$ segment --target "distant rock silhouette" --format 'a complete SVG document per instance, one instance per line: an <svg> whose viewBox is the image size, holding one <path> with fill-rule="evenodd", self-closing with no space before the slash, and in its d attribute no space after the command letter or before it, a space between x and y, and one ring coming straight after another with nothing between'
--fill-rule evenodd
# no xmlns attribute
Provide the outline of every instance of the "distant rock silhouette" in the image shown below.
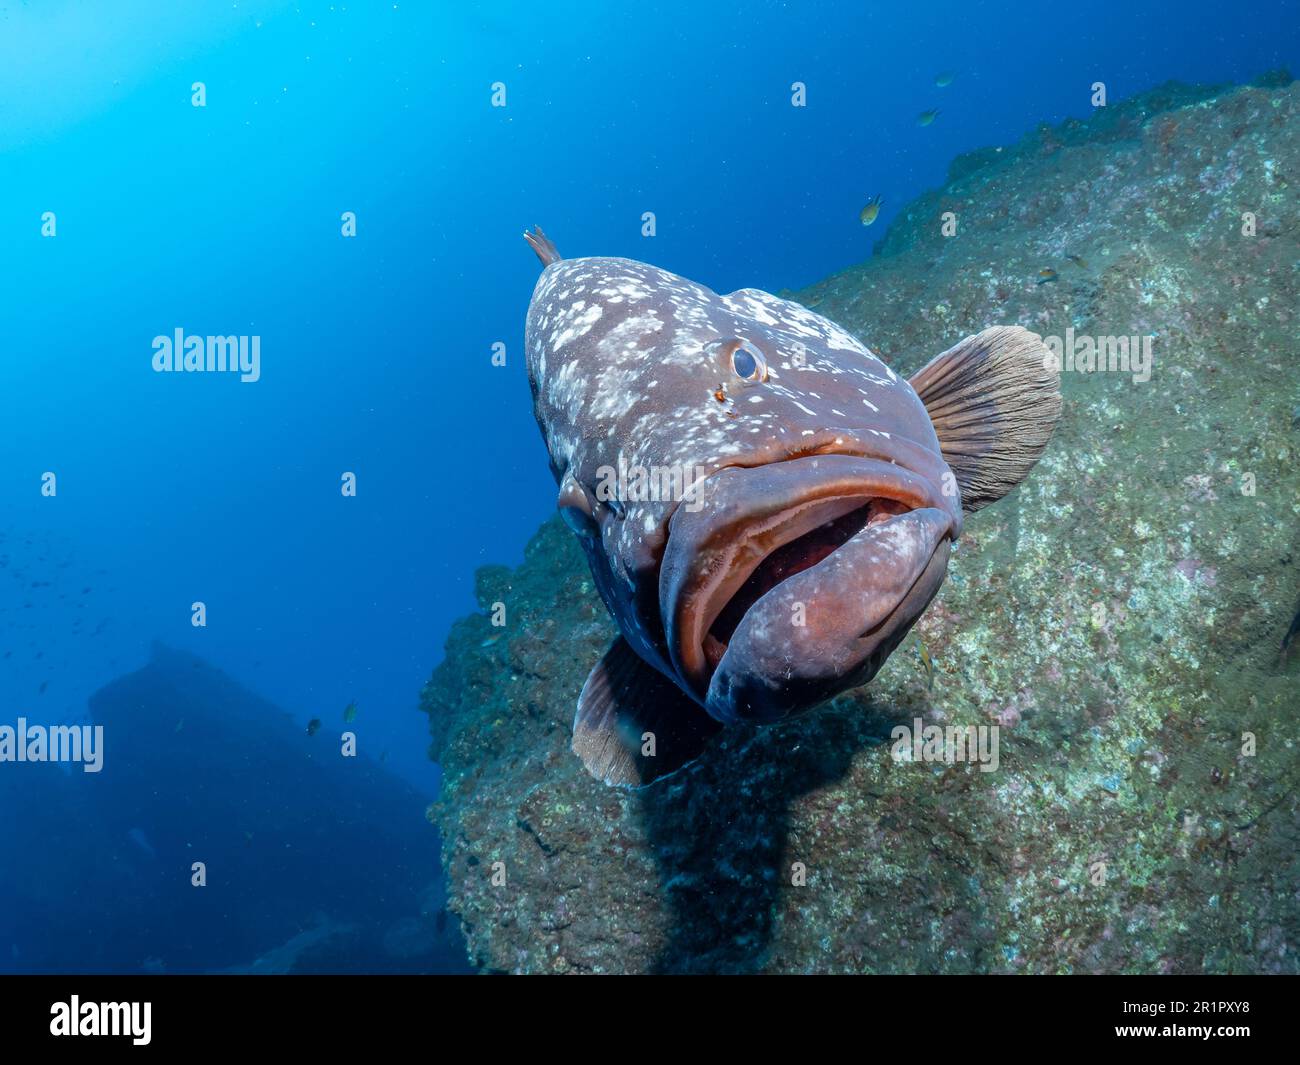
<svg viewBox="0 0 1300 1065"><path fill-rule="evenodd" d="M57 765L6 765L0 773L0 809L26 813L0 823L0 852L24 856L0 883L0 965L19 971L441 971L467 968L456 928L424 939L410 935L411 921L422 921L435 933L438 837L423 815L429 799L366 755L342 757L339 734L326 730L310 737L292 717L196 656L156 644L147 665L102 687L89 701L90 720L104 726L104 765L100 774L69 773ZM426 945L423 953L389 951L394 927L406 942ZM202 863L207 886L193 886L194 863Z"/></svg>

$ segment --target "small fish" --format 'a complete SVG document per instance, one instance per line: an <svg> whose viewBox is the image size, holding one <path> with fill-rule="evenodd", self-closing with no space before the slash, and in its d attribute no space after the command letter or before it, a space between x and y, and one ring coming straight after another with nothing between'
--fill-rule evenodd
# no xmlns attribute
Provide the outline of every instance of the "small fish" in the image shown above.
<svg viewBox="0 0 1300 1065"><path fill-rule="evenodd" d="M1297 609L1290 626L1282 641L1278 658L1278 667L1286 666L1290 654L1290 650L1297 634L1300 633L1300 609Z"/></svg>
<svg viewBox="0 0 1300 1065"><path fill-rule="evenodd" d="M174 733L178 733L182 731L185 723L185 719L181 718L176 724L174 729Z"/></svg>
<svg viewBox="0 0 1300 1065"><path fill-rule="evenodd" d="M152 859L157 859L156 851L148 839L142 828L134 827L127 832L127 838L138 848L145 854Z"/></svg>
<svg viewBox="0 0 1300 1065"><path fill-rule="evenodd" d="M347 705L343 713L343 719L346 724L350 724L356 721L358 710L355 700Z"/></svg>
<svg viewBox="0 0 1300 1065"><path fill-rule="evenodd" d="M1081 257L1074 254L1069 254L1066 258L1076 266L1082 269L1087 269L1088 263Z"/></svg>
<svg viewBox="0 0 1300 1065"><path fill-rule="evenodd" d="M1041 285L1045 283L1054 282L1058 280L1058 274L1053 268L1046 268L1039 271L1037 283Z"/></svg>
<svg viewBox="0 0 1300 1065"><path fill-rule="evenodd" d="M438 911L435 920L436 932L441 933L445 931L447 924L447 910L444 908Z"/></svg>
<svg viewBox="0 0 1300 1065"><path fill-rule="evenodd" d="M939 108L924 111L917 116L917 124L922 127L929 126L939 114Z"/></svg>
<svg viewBox="0 0 1300 1065"><path fill-rule="evenodd" d="M42 681L40 685L38 694L43 695L46 691L48 687L48 681Z"/></svg>
<svg viewBox="0 0 1300 1065"><path fill-rule="evenodd" d="M870 226L876 219L883 201L883 196L877 195L866 203L866 204L861 210L859 218L862 226Z"/></svg>
<svg viewBox="0 0 1300 1065"><path fill-rule="evenodd" d="M945 71L936 76L934 83L936 87L945 88L951 85L955 77L955 73L950 71Z"/></svg>
<svg viewBox="0 0 1300 1065"><path fill-rule="evenodd" d="M934 667L932 659L924 642L918 638L918 652L926 679L927 690L932 690L934 681Z"/></svg>
<svg viewBox="0 0 1300 1065"><path fill-rule="evenodd" d="M306 727L306 731L309 736L313 736L318 732L321 727L322 723L319 718L313 718L308 723Z"/></svg>

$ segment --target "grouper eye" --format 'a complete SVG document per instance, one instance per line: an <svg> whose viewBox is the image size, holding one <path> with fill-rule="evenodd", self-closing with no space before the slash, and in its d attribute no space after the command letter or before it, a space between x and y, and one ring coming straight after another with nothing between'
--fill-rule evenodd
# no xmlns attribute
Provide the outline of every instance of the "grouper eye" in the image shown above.
<svg viewBox="0 0 1300 1065"><path fill-rule="evenodd" d="M561 483L557 501L557 508L568 526L578 535L588 537L595 536L598 531L592 500L585 489L570 473L566 473Z"/></svg>
<svg viewBox="0 0 1300 1065"><path fill-rule="evenodd" d="M766 361L761 352L751 343L739 338L729 338L722 341L714 342L713 347L716 355L723 368L728 369L745 385L761 383L767 379L768 373Z"/></svg>
<svg viewBox="0 0 1300 1065"><path fill-rule="evenodd" d="M761 374L761 357L744 347L740 347L732 354L732 366L737 375L746 380L758 378Z"/></svg>

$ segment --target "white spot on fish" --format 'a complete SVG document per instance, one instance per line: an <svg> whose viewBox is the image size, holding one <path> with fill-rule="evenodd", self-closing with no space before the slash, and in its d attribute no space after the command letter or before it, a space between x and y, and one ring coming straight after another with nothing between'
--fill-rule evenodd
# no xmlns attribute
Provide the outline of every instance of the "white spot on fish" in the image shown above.
<svg viewBox="0 0 1300 1065"><path fill-rule="evenodd" d="M565 344L586 334L591 329L602 314L602 308L597 304L579 313L565 329L556 334L551 345L552 352L556 352Z"/></svg>

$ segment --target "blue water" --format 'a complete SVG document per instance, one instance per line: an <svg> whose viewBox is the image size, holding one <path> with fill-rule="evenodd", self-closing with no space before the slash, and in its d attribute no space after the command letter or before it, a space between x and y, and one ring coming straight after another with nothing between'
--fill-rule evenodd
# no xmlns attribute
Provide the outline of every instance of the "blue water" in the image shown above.
<svg viewBox="0 0 1300 1065"><path fill-rule="evenodd" d="M411 819L408 837L364 857L422 882L436 878L436 839L421 814L439 784L415 702L454 618L473 609L472 574L484 562L512 562L553 505L554 489L530 411L521 350L523 315L539 267L518 234L540 222L566 255L617 254L648 260L717 288L797 288L864 259L909 198L941 182L953 155L1090 111L1093 81L1115 101L1165 81L1246 81L1276 66L1300 67L1300 21L1295 3L975 3L605 4L216 2L0 3L0 366L0 720L86 721L92 696L146 666L155 642L203 662L196 690L211 691L210 665L291 718L277 743L320 769L319 802L347 804L356 778L333 751L353 700L359 757L382 784L369 817ZM73 857L39 881L48 900L95 895L105 968L137 966L174 946L180 969L227 968L326 920L345 923L368 897L362 886L296 907L290 902L304 873L246 860L239 899L285 916L240 933L238 953L191 933L197 918L183 907L138 950L119 881L86 882ZM172 742L183 707L107 753L105 770L58 802L95 805L104 825L55 820L0 853L13 870L51 832L71 848L183 865L177 888L162 874L150 890L188 892L187 826L226 807L164 802L142 810L131 767L203 763L221 780L211 756ZM153 372L153 339L174 332L260 337L260 379ZM64 770L0 765L0 792L20 806L69 787ZM288 771L247 776L253 839L300 782ZM0 923L0 968L76 967L75 956L49 939L8 945ZM0 914L33 904L12 876L0 881ZM857 211L873 194L885 197L879 220L864 230ZM157 668L140 680L165 705ZM792 83L806 84L807 107L791 107ZM505 83L506 107L491 107L493 82ZM356 237L341 235L343 212L355 212ZM57 496L41 495L44 473L57 475ZM357 475L355 498L339 491L346 472ZM193 83L206 86L206 106L192 107ZM192 603L205 604L206 626L192 625ZM656 236L641 235L645 211L655 213ZM56 236L42 236L43 213L54 212ZM491 365L495 343L505 344L506 366ZM290 847L313 845L280 826Z"/></svg>

